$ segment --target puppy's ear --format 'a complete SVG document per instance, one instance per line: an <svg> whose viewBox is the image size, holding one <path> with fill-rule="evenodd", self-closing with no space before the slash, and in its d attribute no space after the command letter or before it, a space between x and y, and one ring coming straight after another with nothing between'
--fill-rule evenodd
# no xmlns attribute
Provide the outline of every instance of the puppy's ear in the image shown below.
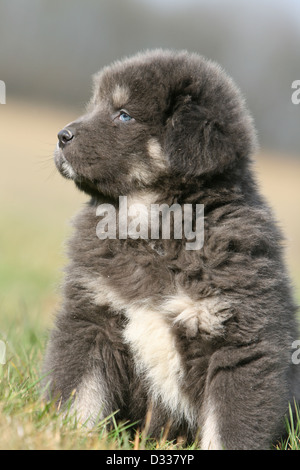
<svg viewBox="0 0 300 470"><path fill-rule="evenodd" d="M165 138L165 146L171 167L176 174L190 177L223 172L225 168L230 167L237 160L252 153L254 136L251 118L241 111L242 107L227 109L223 117L220 112L216 112L206 106L201 106L189 96L185 96L176 104L172 117L168 120Z"/></svg>

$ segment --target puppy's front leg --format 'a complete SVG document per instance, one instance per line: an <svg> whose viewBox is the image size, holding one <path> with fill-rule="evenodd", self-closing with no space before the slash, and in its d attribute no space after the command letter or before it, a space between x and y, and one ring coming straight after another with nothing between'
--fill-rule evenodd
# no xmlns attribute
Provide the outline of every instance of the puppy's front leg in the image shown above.
<svg viewBox="0 0 300 470"><path fill-rule="evenodd" d="M127 348L121 338L122 324L122 318L116 314L112 315L107 307L97 307L93 314L89 310L89 319L84 318L84 312L81 316L67 313L67 309L63 310L57 318L56 327L53 331L49 342L44 365L44 372L46 376L44 380L44 386L48 385L47 390L48 398L55 399L63 405L72 397L72 408L80 422L92 425L119 409L121 414L125 404L125 395L128 394L131 368Z"/></svg>
<svg viewBox="0 0 300 470"><path fill-rule="evenodd" d="M246 346L244 347L225 347L216 352L211 359L207 376L201 426L202 435L201 448L208 450L259 450L270 449L284 427L284 415L286 411L287 395L285 375L275 354L263 352L257 346Z"/></svg>

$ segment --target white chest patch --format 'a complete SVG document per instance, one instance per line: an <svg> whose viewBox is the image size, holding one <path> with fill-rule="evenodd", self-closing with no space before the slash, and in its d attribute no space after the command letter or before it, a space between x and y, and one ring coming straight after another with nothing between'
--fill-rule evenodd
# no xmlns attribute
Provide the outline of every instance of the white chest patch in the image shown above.
<svg viewBox="0 0 300 470"><path fill-rule="evenodd" d="M128 308L127 311L129 322L124 331L124 339L131 347L134 353L135 361L138 372L144 375L148 382L151 393L154 401L161 400L171 413L173 417L179 419L184 416L192 425L194 420L193 411L186 397L182 395L181 385L184 378L183 369L180 356L176 348L175 339L169 326L164 319L162 313L139 307L137 308Z"/></svg>

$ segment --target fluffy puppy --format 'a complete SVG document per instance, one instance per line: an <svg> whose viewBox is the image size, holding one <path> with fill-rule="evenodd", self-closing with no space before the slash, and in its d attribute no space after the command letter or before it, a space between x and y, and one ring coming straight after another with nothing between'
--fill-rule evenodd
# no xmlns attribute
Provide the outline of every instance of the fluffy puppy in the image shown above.
<svg viewBox="0 0 300 470"><path fill-rule="evenodd" d="M72 396L72 406L81 420L92 424L116 411L120 420L138 421L142 427L148 410L152 409L149 433L156 437L168 425L171 438L184 433L192 438L200 437L200 447L204 449L266 449L281 434L288 405L298 395L297 366L292 363L292 344L296 337L295 308L282 255L282 237L265 202L260 195L252 174L251 157L257 145L252 122L237 87L219 66L195 54L157 50L139 54L105 68L95 77L94 94L85 115L68 125L58 134L59 144L55 152L55 162L59 171L90 196L90 201L76 217L74 234L69 244L69 264L66 271L62 305L49 341L44 365L49 395L64 403ZM184 212L195 230L195 208L200 204L204 205L204 243L196 249L187 249L187 236L175 237L175 224L168 237L137 236L138 231L155 204L180 207L190 205L193 210ZM127 205L137 204L141 214L135 237L120 235L121 196L127 197ZM101 217L109 212L113 208L111 219L106 219L107 233L98 230ZM116 224L116 237L108 236L108 221Z"/></svg>

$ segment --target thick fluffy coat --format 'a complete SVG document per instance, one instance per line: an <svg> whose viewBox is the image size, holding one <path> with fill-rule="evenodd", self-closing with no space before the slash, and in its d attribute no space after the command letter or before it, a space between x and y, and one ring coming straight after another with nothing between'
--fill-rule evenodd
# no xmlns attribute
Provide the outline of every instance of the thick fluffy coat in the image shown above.
<svg viewBox="0 0 300 470"><path fill-rule="evenodd" d="M59 135L60 142L55 154L55 162L60 172L92 197L74 221L75 232L69 244L69 264L66 271L63 293L63 303L50 338L44 365L50 395L65 403L72 396L74 409L80 418L93 423L117 410L119 419L144 422L147 410L151 409L150 433L159 436L163 427L170 426L170 438L185 434L194 439L199 435L201 448L210 449L267 449L282 431L288 404L297 394L297 366L292 363L292 342L296 339L295 308L282 254L282 237L266 204L260 195L253 177L250 159L257 145L252 123L238 89L219 66L195 54L157 50L143 53L103 69L95 78L94 95L84 116L68 125ZM127 196L128 204L141 203L147 208L152 204L204 204L204 244L199 250L186 250L186 239L167 239L99 238L96 232L99 219L98 205L106 203L114 207L116 218L119 212L119 196Z"/></svg>

